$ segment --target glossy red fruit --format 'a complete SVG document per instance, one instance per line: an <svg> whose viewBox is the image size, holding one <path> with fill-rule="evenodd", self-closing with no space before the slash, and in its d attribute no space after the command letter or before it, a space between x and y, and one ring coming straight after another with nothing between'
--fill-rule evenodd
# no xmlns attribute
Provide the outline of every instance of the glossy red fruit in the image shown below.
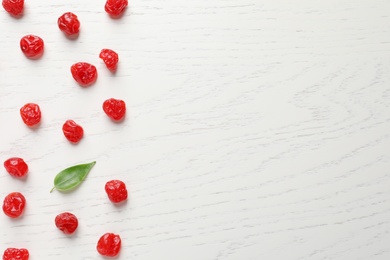
<svg viewBox="0 0 390 260"><path fill-rule="evenodd" d="M2 260L28 260L29 258L29 252L27 249L21 248L8 248L4 251Z"/></svg>
<svg viewBox="0 0 390 260"><path fill-rule="evenodd" d="M41 113L40 108L37 104L33 103L26 103L20 110L20 114L24 123L28 126L34 126L41 122Z"/></svg>
<svg viewBox="0 0 390 260"><path fill-rule="evenodd" d="M77 217L73 214L68 212L64 212L57 215L55 219L55 223L56 227L60 230L65 234L70 234L74 233L78 226L78 221Z"/></svg>
<svg viewBox="0 0 390 260"><path fill-rule="evenodd" d="M8 159L4 162L4 166L7 172L11 175L18 178L21 178L26 176L28 171L28 166L22 158L14 157Z"/></svg>
<svg viewBox="0 0 390 260"><path fill-rule="evenodd" d="M14 16L18 16L18 15L22 14L24 7L24 0L3 0L2 3L2 5L6 11L10 14Z"/></svg>
<svg viewBox="0 0 390 260"><path fill-rule="evenodd" d="M77 15L71 12L67 12L65 13L59 17L57 22L59 29L65 33L67 35L75 35L79 33L80 23L78 19Z"/></svg>
<svg viewBox="0 0 390 260"><path fill-rule="evenodd" d="M82 139L84 132L83 128L74 121L72 120L67 120L63 125L62 130L64 134L64 135L70 142L75 143L79 142Z"/></svg>
<svg viewBox="0 0 390 260"><path fill-rule="evenodd" d="M20 43L20 47L25 56L29 58L36 58L40 57L43 53L44 49L44 41L40 37L33 35L30 34L25 36L21 38Z"/></svg>
<svg viewBox="0 0 390 260"><path fill-rule="evenodd" d="M12 192L5 197L3 204L3 210L6 215L11 218L16 218L20 217L23 213L26 203L25 197L20 193L18 192Z"/></svg>
<svg viewBox="0 0 390 260"><path fill-rule="evenodd" d="M105 100L103 104L103 109L107 116L116 121L122 120L124 118L126 111L126 105L124 101L122 100L111 98L106 100Z"/></svg>
<svg viewBox="0 0 390 260"><path fill-rule="evenodd" d="M128 5L128 0L107 0L105 6L105 11L109 14L113 16L118 16L122 14L125 9Z"/></svg>
<svg viewBox="0 0 390 260"><path fill-rule="evenodd" d="M78 84L84 87L92 85L96 80L97 78L97 70L95 66L91 64L84 62L80 62L73 64L71 67L71 74Z"/></svg>
<svg viewBox="0 0 390 260"><path fill-rule="evenodd" d="M99 55L99 56L104 62L107 68L111 71L115 71L117 67L117 64L119 60L118 54L114 51L110 49L102 49Z"/></svg>
<svg viewBox="0 0 390 260"><path fill-rule="evenodd" d="M98 241L97 246L97 250L101 255L110 257L114 257L118 255L120 251L121 247L121 239L119 235L111 233L105 233Z"/></svg>
<svg viewBox="0 0 390 260"><path fill-rule="evenodd" d="M119 180L110 180L112 181L108 181L105 185L105 190L107 194L110 201L116 203L118 203L124 201L128 198L128 192L125 183Z"/></svg>

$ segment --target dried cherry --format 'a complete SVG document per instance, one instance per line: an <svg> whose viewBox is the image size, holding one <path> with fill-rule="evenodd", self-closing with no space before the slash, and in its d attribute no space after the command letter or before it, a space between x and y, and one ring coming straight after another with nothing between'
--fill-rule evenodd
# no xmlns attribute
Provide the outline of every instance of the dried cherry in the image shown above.
<svg viewBox="0 0 390 260"><path fill-rule="evenodd" d="M70 142L75 143L79 142L82 139L84 132L83 128L74 121L72 120L67 120L63 125L62 130L64 134L64 135Z"/></svg>
<svg viewBox="0 0 390 260"><path fill-rule="evenodd" d="M97 78L97 70L95 66L89 63L85 62L80 62L73 64L71 67L71 73L73 77L79 84L80 85L84 87L92 85L96 80Z"/></svg>
<svg viewBox="0 0 390 260"><path fill-rule="evenodd" d="M58 18L57 22L59 29L69 36L79 34L80 22L78 19L77 15L71 12L66 12Z"/></svg>
<svg viewBox="0 0 390 260"><path fill-rule="evenodd" d="M101 255L110 257L114 257L118 255L120 251L121 247L121 239L119 235L111 233L107 233L100 237L98 241L97 246L97 250Z"/></svg>
<svg viewBox="0 0 390 260"><path fill-rule="evenodd" d="M3 0L2 3L3 8L10 14L14 16L18 16L18 15L22 14L24 7L24 0Z"/></svg>
<svg viewBox="0 0 390 260"><path fill-rule="evenodd" d="M77 217L73 214L68 212L64 212L57 215L55 219L55 223L56 227L60 230L65 234L70 234L74 233L78 226L78 221Z"/></svg>
<svg viewBox="0 0 390 260"><path fill-rule="evenodd" d="M126 111L126 105L124 101L122 100L111 98L106 100L103 103L103 109L107 116L116 121L122 120L124 118Z"/></svg>
<svg viewBox="0 0 390 260"><path fill-rule="evenodd" d="M108 181L105 185L105 190L107 194L110 201L116 203L118 203L126 200L128 196L128 192L125 183L119 180L110 180L112 181Z"/></svg>
<svg viewBox="0 0 390 260"><path fill-rule="evenodd" d="M35 35L30 34L21 38L20 43L20 47L25 56L29 58L38 58L43 54L44 48L44 41L39 37Z"/></svg>
<svg viewBox="0 0 390 260"><path fill-rule="evenodd" d="M114 16L118 16L122 14L125 9L128 5L128 0L107 0L105 6L105 10L109 15Z"/></svg>
<svg viewBox="0 0 390 260"><path fill-rule="evenodd" d="M114 51L110 49L102 49L99 55L99 56L104 62L107 68L111 71L115 71L117 67L117 64L119 60L118 54Z"/></svg>
<svg viewBox="0 0 390 260"><path fill-rule="evenodd" d="M41 113L40 108L37 104L33 103L26 103L20 110L20 114L24 123L28 126L34 126L41 122Z"/></svg>
<svg viewBox="0 0 390 260"><path fill-rule="evenodd" d="M23 248L8 248L4 251L2 260L28 260L29 258L29 252L27 249Z"/></svg>
<svg viewBox="0 0 390 260"><path fill-rule="evenodd" d="M4 162L4 166L7 172L11 175L15 177L20 178L25 177L28 171L28 166L22 158L14 157L8 159Z"/></svg>
<svg viewBox="0 0 390 260"><path fill-rule="evenodd" d="M20 217L23 213L26 203L25 197L21 193L17 192L12 192L5 197L3 204L3 210L6 215L11 218L16 218Z"/></svg>

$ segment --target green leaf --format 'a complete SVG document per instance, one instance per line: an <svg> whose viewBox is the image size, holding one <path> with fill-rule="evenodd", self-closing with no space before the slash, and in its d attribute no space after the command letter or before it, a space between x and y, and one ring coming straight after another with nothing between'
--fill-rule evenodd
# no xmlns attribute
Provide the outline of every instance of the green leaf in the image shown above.
<svg viewBox="0 0 390 260"><path fill-rule="evenodd" d="M84 180L85 179L92 168L96 163L96 161L92 161L94 162L83 164L75 165L70 167L63 170L57 174L54 180L54 186L50 192L51 192L56 189L60 191L68 191L73 189L80 185Z"/></svg>

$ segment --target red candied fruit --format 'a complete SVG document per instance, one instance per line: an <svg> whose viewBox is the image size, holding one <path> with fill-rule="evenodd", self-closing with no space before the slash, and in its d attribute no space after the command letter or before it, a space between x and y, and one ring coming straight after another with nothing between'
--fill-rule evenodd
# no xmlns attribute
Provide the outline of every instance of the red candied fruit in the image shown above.
<svg viewBox="0 0 390 260"><path fill-rule="evenodd" d="M78 221L77 217L73 214L68 212L64 212L57 215L55 219L55 223L56 227L60 230L65 234L70 234L74 233L78 226Z"/></svg>
<svg viewBox="0 0 390 260"><path fill-rule="evenodd" d="M126 111L126 105L124 101L122 100L111 98L106 100L105 100L103 104L103 109L107 116L116 121L122 120L124 118Z"/></svg>
<svg viewBox="0 0 390 260"><path fill-rule="evenodd" d="M20 217L23 213L26 203L25 197L20 193L18 192L12 192L5 197L3 204L3 210L6 215L11 218L16 218Z"/></svg>
<svg viewBox="0 0 390 260"><path fill-rule="evenodd" d="M28 126L34 126L41 122L41 113L40 108L37 104L33 103L26 103L20 110L20 114L24 123Z"/></svg>
<svg viewBox="0 0 390 260"><path fill-rule="evenodd" d="M62 130L64 134L64 135L69 141L73 143L77 143L82 139L84 132L83 128L74 121L72 120L67 120L63 125Z"/></svg>
<svg viewBox="0 0 390 260"><path fill-rule="evenodd" d="M71 67L71 73L76 82L80 85L84 87L92 85L97 79L97 70L95 66L89 63L85 62L80 62L73 64Z"/></svg>
<svg viewBox="0 0 390 260"><path fill-rule="evenodd" d="M128 196L128 191L127 191L125 183L119 180L110 180L112 181L108 181L105 185L105 190L107 194L110 201L114 203L118 203L126 200Z"/></svg>
<svg viewBox="0 0 390 260"><path fill-rule="evenodd" d="M71 12L67 12L65 13L59 17L57 22L59 29L67 35L69 36L78 34L79 33L80 23L78 19L77 15Z"/></svg>
<svg viewBox="0 0 390 260"><path fill-rule="evenodd" d="M118 255L120 251L121 247L121 239L119 235L111 233L105 233L98 241L97 246L97 250L101 255L110 257L114 257Z"/></svg>
<svg viewBox="0 0 390 260"><path fill-rule="evenodd" d="M29 34L21 38L20 43L20 47L25 56L29 58L38 58L43 54L44 48L44 41L40 37L33 35Z"/></svg>
<svg viewBox="0 0 390 260"><path fill-rule="evenodd" d="M7 172L11 175L15 177L20 178L25 177L28 171L28 166L22 158L14 157L8 159L4 162L4 166Z"/></svg>
<svg viewBox="0 0 390 260"><path fill-rule="evenodd" d="M107 68L111 71L115 71L117 67L117 64L119 60L118 54L114 51L110 49L102 49L99 55L99 56L104 62Z"/></svg>
<svg viewBox="0 0 390 260"><path fill-rule="evenodd" d="M29 252L27 249L23 248L8 248L4 251L2 260L28 260L29 258Z"/></svg>
<svg viewBox="0 0 390 260"><path fill-rule="evenodd" d="M14 16L18 16L18 15L22 14L24 7L24 0L3 0L2 3L3 8L10 14Z"/></svg>
<svg viewBox="0 0 390 260"><path fill-rule="evenodd" d="M122 14L125 9L128 5L128 0L107 0L105 6L105 10L109 15L114 16L118 16Z"/></svg>

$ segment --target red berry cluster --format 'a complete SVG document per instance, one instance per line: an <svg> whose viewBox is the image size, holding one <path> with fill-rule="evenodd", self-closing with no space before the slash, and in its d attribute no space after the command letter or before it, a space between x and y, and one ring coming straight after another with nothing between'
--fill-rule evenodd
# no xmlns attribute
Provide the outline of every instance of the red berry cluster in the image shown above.
<svg viewBox="0 0 390 260"><path fill-rule="evenodd" d="M44 42L40 37L33 35L29 34L21 38L20 43L20 47L22 51L26 57L35 59L41 57L43 53L44 49Z"/></svg>
<svg viewBox="0 0 390 260"><path fill-rule="evenodd" d="M27 249L21 248L7 248L3 254L3 260L28 260L29 258L29 252Z"/></svg>
<svg viewBox="0 0 390 260"><path fill-rule="evenodd" d="M124 11L128 4L128 0L107 0L105 6L105 11L112 16L116 17L122 15Z"/></svg>
<svg viewBox="0 0 390 260"><path fill-rule="evenodd" d="M87 62L77 62L70 66L70 72L75 81L82 87L86 87L90 86L96 82L98 75L97 68L93 65ZM22 36L20 43L20 49L25 56L30 59L38 59L43 56L45 43L41 37L32 34ZM4 199L2 208L5 215L11 218L19 218L23 215L26 204L26 200L23 194L19 192L11 192ZM104 256L113 257L118 256L121 246L121 239L119 235L112 233L106 233L98 240L96 248L99 253ZM57 21L58 28L70 39L77 37L80 31L80 22L75 14L71 12L66 12L59 17ZM102 108L105 114L114 121L120 121L124 119L126 111L126 105L124 101L119 99L109 98L103 102ZM20 108L20 115L24 124L30 127L38 127L41 121L42 116L40 106L34 103L27 103ZM119 180L110 180L105 185L105 190L109 200L114 203L119 203L127 200L128 194L125 183ZM69 212L64 212L57 215L54 222L57 228L65 234L72 234L76 231L79 224L78 218L73 214ZM4 168L9 174L15 178L26 178L29 168L27 164L22 158L16 157L12 157L4 161ZM62 131L66 139L72 143L77 143L84 137L84 131L82 127L73 120L66 120L62 127ZM104 7L105 11L111 16L116 18L121 16L128 5L128 0L107 0ZM119 61L119 57L117 53L110 49L102 49L99 56L103 61L108 70L115 73ZM24 0L2 0L2 7L12 16L18 17L23 15L24 5ZM12 260L16 259L25 260L29 260L29 251L24 248L7 248L3 254L3 260Z"/></svg>
<svg viewBox="0 0 390 260"><path fill-rule="evenodd" d="M2 3L3 6L6 11L10 14L14 16L18 16L22 14L24 7L24 0L3 0Z"/></svg>
<svg viewBox="0 0 390 260"><path fill-rule="evenodd" d="M71 12L67 12L65 13L59 17L57 22L59 29L69 36L76 35L79 33L80 23L78 19L77 15Z"/></svg>

